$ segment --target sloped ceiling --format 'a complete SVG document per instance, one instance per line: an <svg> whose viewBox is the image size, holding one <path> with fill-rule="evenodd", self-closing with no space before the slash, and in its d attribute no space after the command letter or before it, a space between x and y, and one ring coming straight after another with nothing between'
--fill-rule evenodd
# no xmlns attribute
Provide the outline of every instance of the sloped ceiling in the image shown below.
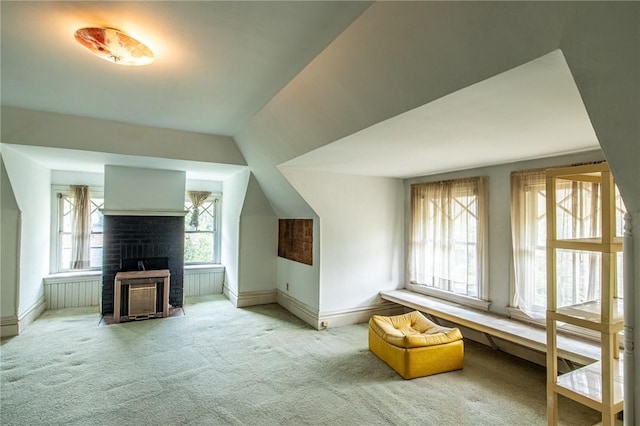
<svg viewBox="0 0 640 426"><path fill-rule="evenodd" d="M158 1L112 1L60 2L2 1L1 6L2 105L158 127L221 135L234 135L274 95L372 3L364 2ZM74 40L74 31L85 26L105 26L114 27L139 38L151 47L157 57L154 63L143 67L123 67L108 63L90 54Z"/></svg>
<svg viewBox="0 0 640 426"><path fill-rule="evenodd" d="M600 148L579 93L561 51L557 50L547 55L367 128L284 163L278 167L291 167L347 174L403 178L496 164Z"/></svg>
<svg viewBox="0 0 640 426"><path fill-rule="evenodd" d="M632 106L637 107L638 85L628 87L637 72L637 4L613 2L274 2L15 2L1 2L1 105L195 132L232 136L271 202L297 197L276 169L283 164L343 172L401 177L575 151L595 146L567 70L559 71L558 64L533 64L537 70L505 72L561 48L566 58L598 132L606 133L605 144L619 141L633 150L605 150L606 156L629 162L629 151L638 158L637 140L626 137L630 125L638 127ZM157 60L152 66L136 69L117 67L87 53L73 41L73 30L86 25L111 25L138 36L157 52ZM617 173L634 184L623 192L638 192L631 168L622 166ZM508 106L517 94L521 102L516 109ZM614 90L621 103L607 95ZM554 118L572 117L563 123Z"/></svg>

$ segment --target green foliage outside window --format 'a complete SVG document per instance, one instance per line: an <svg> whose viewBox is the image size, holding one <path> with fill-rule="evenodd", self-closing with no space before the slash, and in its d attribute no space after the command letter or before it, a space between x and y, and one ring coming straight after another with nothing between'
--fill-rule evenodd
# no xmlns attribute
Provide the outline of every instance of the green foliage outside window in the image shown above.
<svg viewBox="0 0 640 426"><path fill-rule="evenodd" d="M216 199L211 199L206 201L195 210L190 200L186 202L185 207L188 212L185 218L185 236L184 263L213 263L215 258L214 256L215 252L214 236L216 225L215 221L216 217ZM194 213L198 215L197 221L192 220ZM193 225L197 222L197 227Z"/></svg>

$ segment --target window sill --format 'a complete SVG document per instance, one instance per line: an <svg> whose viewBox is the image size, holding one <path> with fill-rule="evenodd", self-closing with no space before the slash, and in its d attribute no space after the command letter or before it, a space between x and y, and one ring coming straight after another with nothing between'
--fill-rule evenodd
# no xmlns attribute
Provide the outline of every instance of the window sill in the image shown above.
<svg viewBox="0 0 640 426"><path fill-rule="evenodd" d="M488 312L491 302L466 296L456 294L436 289L414 284L407 284L405 288L413 292L422 294L458 304L464 306Z"/></svg>
<svg viewBox="0 0 640 426"><path fill-rule="evenodd" d="M187 264L189 265L184 265L184 270L221 270L225 269L225 266L221 264Z"/></svg>
<svg viewBox="0 0 640 426"><path fill-rule="evenodd" d="M102 270L84 270L82 271L68 271L49 274L43 278L45 284L62 283L85 281L102 277ZM225 271L225 266L221 264L198 264L196 265L185 265L184 268L186 274L190 271L199 272L210 271L208 272Z"/></svg>
<svg viewBox="0 0 640 426"><path fill-rule="evenodd" d="M102 276L102 270L85 270L79 271L54 273L44 277L43 279L45 284L74 282L85 281L98 278Z"/></svg>

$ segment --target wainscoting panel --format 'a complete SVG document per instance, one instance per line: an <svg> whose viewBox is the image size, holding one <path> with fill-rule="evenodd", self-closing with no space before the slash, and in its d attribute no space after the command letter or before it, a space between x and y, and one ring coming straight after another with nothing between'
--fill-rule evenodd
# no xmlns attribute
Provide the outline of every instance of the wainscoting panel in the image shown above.
<svg viewBox="0 0 640 426"><path fill-rule="evenodd" d="M100 301L102 279L100 275L95 276L69 277L66 279L59 277L52 279L45 278L44 285L46 305L46 309L57 309L73 307L98 306Z"/></svg>
<svg viewBox="0 0 640 426"><path fill-rule="evenodd" d="M88 273L87 274L63 275L52 276L44 278L44 285L46 305L46 309L59 309L73 307L99 306L102 289L102 274ZM214 267L184 268L184 297L214 294L222 294L225 270L221 265Z"/></svg>
<svg viewBox="0 0 640 426"><path fill-rule="evenodd" d="M213 294L223 294L223 284L225 275L225 271L224 267L217 267L213 268L202 268L184 269L184 293L185 297L206 295Z"/></svg>

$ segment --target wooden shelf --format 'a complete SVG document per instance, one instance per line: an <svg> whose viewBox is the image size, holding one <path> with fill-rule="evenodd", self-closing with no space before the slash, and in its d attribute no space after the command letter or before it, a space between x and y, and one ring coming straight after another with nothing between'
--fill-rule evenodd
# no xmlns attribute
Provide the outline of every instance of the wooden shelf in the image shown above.
<svg viewBox="0 0 640 426"><path fill-rule="evenodd" d="M616 297L616 253L623 251L621 238L615 237L615 183L606 163L546 170L547 268L547 384L547 418L549 426L558 425L558 395L562 395L601 412L603 426L615 425L617 413L623 410L624 391L623 382L623 363L619 351L619 332L623 330L623 300ZM599 218L602 237L567 240L556 239L557 231L556 183L559 179L600 184ZM558 308L557 282L558 250L600 252L600 292L602 299ZM600 361L563 375L558 375L557 357L558 347L557 335L558 321L599 332L601 343Z"/></svg>
<svg viewBox="0 0 640 426"><path fill-rule="evenodd" d="M602 397L602 384L603 380L602 373L602 362L597 362L559 376L557 381L553 386L555 391L560 394L575 400L598 411L602 411L607 408L603 406ZM615 413L621 411L623 407L624 395L623 376L624 372L622 355L619 359L615 359L612 364L613 382L613 405L612 409Z"/></svg>
<svg viewBox="0 0 640 426"><path fill-rule="evenodd" d="M623 327L623 322L624 308L622 299L615 298L612 302L612 317L610 321L606 322L602 320L602 301L598 300L559 308L555 311L548 310L547 315L552 319L598 331L605 333L616 333L622 331Z"/></svg>
<svg viewBox="0 0 640 426"><path fill-rule="evenodd" d="M590 251L608 253L613 253L622 252L622 238L616 237L610 242L603 242L601 238L590 238L566 240L547 240L547 247L559 249Z"/></svg>

